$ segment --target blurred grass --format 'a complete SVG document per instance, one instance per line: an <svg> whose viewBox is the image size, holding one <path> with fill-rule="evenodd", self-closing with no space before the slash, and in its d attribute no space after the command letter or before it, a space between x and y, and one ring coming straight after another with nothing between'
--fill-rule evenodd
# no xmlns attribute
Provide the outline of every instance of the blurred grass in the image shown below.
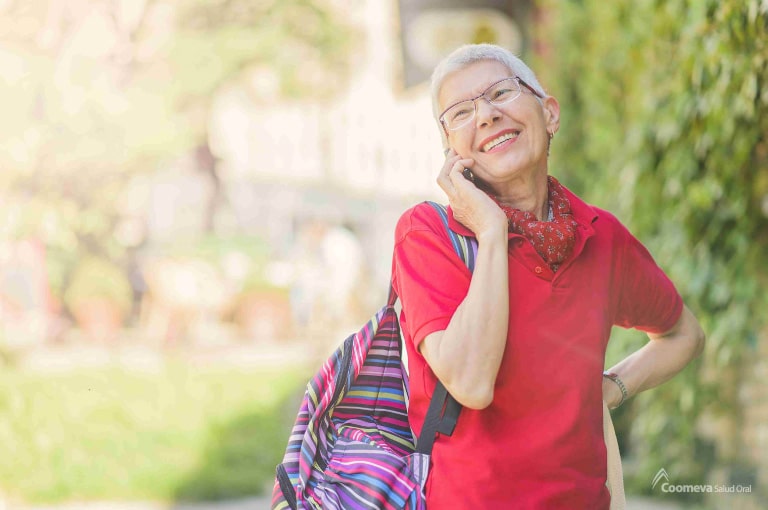
<svg viewBox="0 0 768 510"><path fill-rule="evenodd" d="M286 372L274 369L206 368L171 361L155 371L136 371L117 366L81 369L66 373L44 374L5 369L0 375L0 487L8 496L32 503L52 503L76 500L210 500L262 493L273 477L275 465L281 459L308 373L296 369Z"/></svg>

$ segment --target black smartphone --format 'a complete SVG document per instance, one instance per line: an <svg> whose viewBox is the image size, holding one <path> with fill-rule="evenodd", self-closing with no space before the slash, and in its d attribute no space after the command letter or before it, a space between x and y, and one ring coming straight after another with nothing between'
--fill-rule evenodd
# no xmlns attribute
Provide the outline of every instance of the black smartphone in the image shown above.
<svg viewBox="0 0 768 510"><path fill-rule="evenodd" d="M488 184L478 177L468 168L464 168L462 172L463 176L469 181L473 183L477 188L489 194L492 194L492 188Z"/></svg>

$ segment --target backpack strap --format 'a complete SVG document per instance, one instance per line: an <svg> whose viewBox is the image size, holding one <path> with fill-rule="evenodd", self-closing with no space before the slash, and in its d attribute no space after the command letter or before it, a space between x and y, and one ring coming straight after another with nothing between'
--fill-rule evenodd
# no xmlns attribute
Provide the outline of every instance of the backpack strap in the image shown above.
<svg viewBox="0 0 768 510"><path fill-rule="evenodd" d="M451 436L454 430L462 407L446 389L442 382L438 380L430 403L421 433L417 441L416 451L427 455L431 453L437 433ZM438 212L455 251L471 272L474 270L477 248L477 241L473 238L466 237L456 233L449 228L446 206L429 201L428 203Z"/></svg>
<svg viewBox="0 0 768 510"><path fill-rule="evenodd" d="M477 251L477 240L471 237L467 237L456 233L449 227L447 210L446 206L430 201L425 203L427 203L434 208L437 212L450 239L453 246L454 250L472 273L474 269Z"/></svg>
<svg viewBox="0 0 768 510"><path fill-rule="evenodd" d="M429 205L433 207L438 214L448 235L454 250L470 271L474 270L477 252L477 239L468 237L458 234L449 228L447 209L444 205L431 201L426 201ZM393 307L398 298L391 283L388 295L388 305Z"/></svg>

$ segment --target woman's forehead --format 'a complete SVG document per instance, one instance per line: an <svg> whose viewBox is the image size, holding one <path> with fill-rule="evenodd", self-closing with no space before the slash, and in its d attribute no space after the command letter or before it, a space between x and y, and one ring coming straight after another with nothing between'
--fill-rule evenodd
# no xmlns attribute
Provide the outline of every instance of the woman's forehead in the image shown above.
<svg viewBox="0 0 768 510"><path fill-rule="evenodd" d="M438 96L438 103L442 109L454 103L482 94L491 84L514 75L503 63L493 60L482 60L468 65L448 75L441 86Z"/></svg>

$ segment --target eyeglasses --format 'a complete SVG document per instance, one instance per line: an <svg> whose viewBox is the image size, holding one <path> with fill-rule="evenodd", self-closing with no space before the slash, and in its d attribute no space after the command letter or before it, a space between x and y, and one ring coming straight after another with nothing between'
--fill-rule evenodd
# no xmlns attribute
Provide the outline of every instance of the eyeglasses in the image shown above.
<svg viewBox="0 0 768 510"><path fill-rule="evenodd" d="M471 99L464 100L453 105L448 108L440 115L439 120L444 127L449 130L456 130L462 128L474 119L477 110L476 101L481 98L485 99L489 104L496 106L505 104L513 101L521 95L522 91L521 85L527 87L536 97L542 98L540 94L518 77L512 77L503 79L493 84L481 94Z"/></svg>

